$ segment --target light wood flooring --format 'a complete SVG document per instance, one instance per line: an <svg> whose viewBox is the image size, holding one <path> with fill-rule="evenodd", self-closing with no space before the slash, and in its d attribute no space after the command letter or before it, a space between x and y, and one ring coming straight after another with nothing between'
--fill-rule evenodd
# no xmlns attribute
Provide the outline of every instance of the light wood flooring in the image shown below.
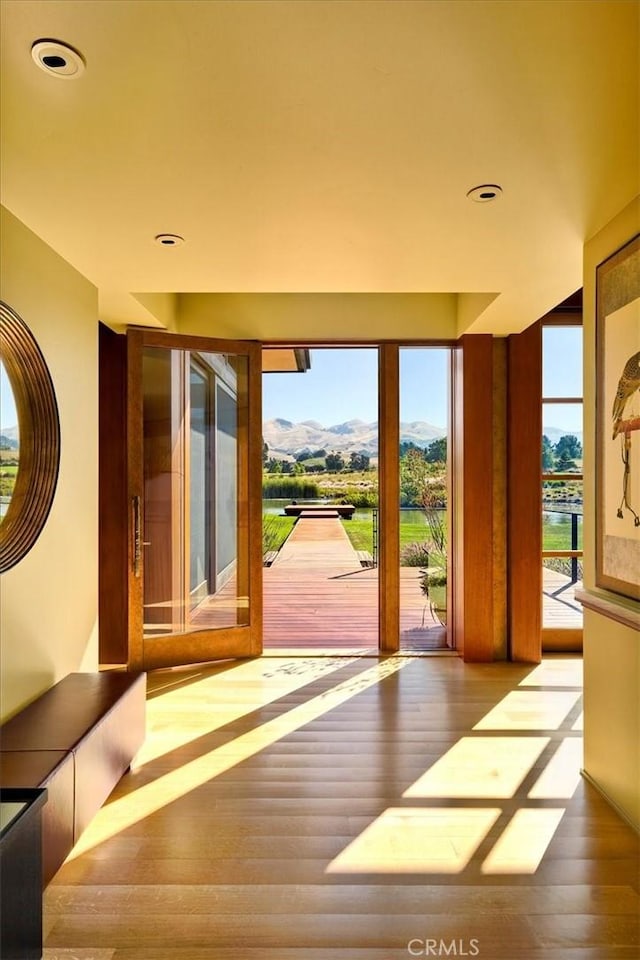
<svg viewBox="0 0 640 960"><path fill-rule="evenodd" d="M580 659L549 658L539 667L509 664L465 665L457 658L271 657L234 664L156 671L149 676L148 737L131 773L123 778L45 894L45 960L406 960L412 956L476 956L487 960L638 960L639 838L580 775L581 706Z"/></svg>

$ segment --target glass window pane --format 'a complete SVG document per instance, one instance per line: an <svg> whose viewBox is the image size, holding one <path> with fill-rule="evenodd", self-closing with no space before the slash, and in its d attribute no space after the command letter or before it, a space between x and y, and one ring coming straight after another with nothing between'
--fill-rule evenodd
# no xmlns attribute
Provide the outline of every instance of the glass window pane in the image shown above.
<svg viewBox="0 0 640 960"><path fill-rule="evenodd" d="M146 638L240 625L247 622L248 537L239 538L239 475L237 449L239 425L247 420L247 357L148 347L143 352L144 501L144 631Z"/></svg>
<svg viewBox="0 0 640 960"><path fill-rule="evenodd" d="M583 433L583 403L574 403L555 404L543 403L542 412L542 473L582 473L583 453L582 445Z"/></svg>
<svg viewBox="0 0 640 960"><path fill-rule="evenodd" d="M583 502L582 497L583 481L544 481L542 485L543 529L543 550L583 550L582 534L583 526Z"/></svg>
<svg viewBox="0 0 640 960"><path fill-rule="evenodd" d="M583 397L582 377L582 353L583 331L581 326L543 326L542 341L543 397Z"/></svg>
<svg viewBox="0 0 640 960"><path fill-rule="evenodd" d="M450 350L443 348L422 347L400 349L400 647L409 650L447 649L448 519L447 506L448 412Z"/></svg>

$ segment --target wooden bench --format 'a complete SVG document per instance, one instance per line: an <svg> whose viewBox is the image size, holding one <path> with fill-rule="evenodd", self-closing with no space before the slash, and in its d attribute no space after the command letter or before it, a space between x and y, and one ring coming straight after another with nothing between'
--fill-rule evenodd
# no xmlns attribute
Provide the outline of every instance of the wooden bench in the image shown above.
<svg viewBox="0 0 640 960"><path fill-rule="evenodd" d="M372 554L368 551L361 550L357 550L356 553L359 561L362 567L369 568L374 568L374 562Z"/></svg>
<svg viewBox="0 0 640 960"><path fill-rule="evenodd" d="M146 675L112 671L98 673L71 673L0 727L0 784L4 787L46 787L49 795L42 817L43 881L45 886L58 869L90 821L129 766L145 738Z"/></svg>
<svg viewBox="0 0 640 960"><path fill-rule="evenodd" d="M339 516L344 519L351 519L356 509L354 505L333 503L323 504L306 504L289 504L284 507L284 514L288 516L294 516L302 518L312 517L314 518Z"/></svg>

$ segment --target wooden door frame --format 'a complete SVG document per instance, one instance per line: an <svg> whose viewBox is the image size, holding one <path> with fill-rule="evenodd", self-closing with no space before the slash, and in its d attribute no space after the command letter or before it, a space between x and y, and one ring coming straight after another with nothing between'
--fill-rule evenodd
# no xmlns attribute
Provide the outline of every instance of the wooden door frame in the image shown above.
<svg viewBox="0 0 640 960"><path fill-rule="evenodd" d="M399 473L400 381L400 350L406 348L441 348L450 350L451 356L449 395L447 399L451 431L453 427L451 412L453 401L453 352L459 342L447 339L419 340L336 340L301 339L297 340L264 340L261 349L277 348L374 349L378 352L378 419L379 465L378 470L379 508L378 625L378 650L380 654L389 655L400 652L400 562L399 511L400 477ZM452 614L455 588L449 577L447 600ZM452 492L452 472L448 463L447 480L449 499ZM455 622L448 626L450 636L455 642ZM453 573L453 552L450 547L448 563ZM453 453L453 445L450 440L449 450Z"/></svg>

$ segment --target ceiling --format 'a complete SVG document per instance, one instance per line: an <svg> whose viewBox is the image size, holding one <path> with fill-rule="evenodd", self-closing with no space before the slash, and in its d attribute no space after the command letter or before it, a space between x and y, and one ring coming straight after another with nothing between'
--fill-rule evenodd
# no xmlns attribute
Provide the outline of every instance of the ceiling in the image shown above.
<svg viewBox="0 0 640 960"><path fill-rule="evenodd" d="M456 331L505 333L524 328L582 285L582 244L638 193L638 6L637 2L433 0L198 2L187 0L43 0L2 0L2 199L7 208L98 287L105 319L179 326L180 294L453 294L457 303ZM30 45L39 38L57 38L75 46L86 58L86 72L74 82L51 77L33 64ZM466 191L480 183L500 183L501 199L485 205L468 200ZM157 246L152 238L163 231L183 235L186 244L174 250Z"/></svg>

